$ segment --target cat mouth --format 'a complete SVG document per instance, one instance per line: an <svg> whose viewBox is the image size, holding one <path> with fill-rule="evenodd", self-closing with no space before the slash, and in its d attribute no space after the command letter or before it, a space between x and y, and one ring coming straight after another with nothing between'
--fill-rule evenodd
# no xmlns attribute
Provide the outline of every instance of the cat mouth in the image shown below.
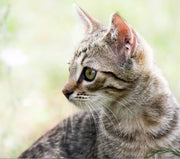
<svg viewBox="0 0 180 159"><path fill-rule="evenodd" d="M89 96L77 96L79 97L74 97L75 101L76 100L84 101L89 100Z"/></svg>
<svg viewBox="0 0 180 159"><path fill-rule="evenodd" d="M77 106L80 105L85 104L91 99L89 97L85 96L78 96L74 97L70 97L69 100L71 102Z"/></svg>

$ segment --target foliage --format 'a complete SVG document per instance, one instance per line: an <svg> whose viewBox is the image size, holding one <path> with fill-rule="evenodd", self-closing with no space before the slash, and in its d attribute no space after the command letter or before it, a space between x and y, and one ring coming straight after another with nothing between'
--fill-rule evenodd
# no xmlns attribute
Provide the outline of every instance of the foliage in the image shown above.
<svg viewBox="0 0 180 159"><path fill-rule="evenodd" d="M179 150L175 150L168 148L164 149L166 150L157 150L147 155L145 158L149 158L154 156L154 155L158 153L159 154L167 153L171 153L176 156L180 156L180 151Z"/></svg>

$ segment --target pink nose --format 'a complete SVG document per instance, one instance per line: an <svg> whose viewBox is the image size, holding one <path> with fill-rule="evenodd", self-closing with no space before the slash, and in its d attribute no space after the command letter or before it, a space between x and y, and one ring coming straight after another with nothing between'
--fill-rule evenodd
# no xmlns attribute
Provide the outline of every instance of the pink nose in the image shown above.
<svg viewBox="0 0 180 159"><path fill-rule="evenodd" d="M64 95L65 95L68 100L70 96L72 93L73 95L73 90L63 89L62 91Z"/></svg>

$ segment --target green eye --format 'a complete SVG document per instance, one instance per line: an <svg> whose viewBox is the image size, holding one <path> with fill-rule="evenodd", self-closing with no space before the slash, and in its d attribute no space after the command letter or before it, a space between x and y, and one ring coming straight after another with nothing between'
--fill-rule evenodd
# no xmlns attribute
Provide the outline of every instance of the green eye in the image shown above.
<svg viewBox="0 0 180 159"><path fill-rule="evenodd" d="M91 68L85 67L84 70L84 79L87 81L93 81L96 75L97 71Z"/></svg>

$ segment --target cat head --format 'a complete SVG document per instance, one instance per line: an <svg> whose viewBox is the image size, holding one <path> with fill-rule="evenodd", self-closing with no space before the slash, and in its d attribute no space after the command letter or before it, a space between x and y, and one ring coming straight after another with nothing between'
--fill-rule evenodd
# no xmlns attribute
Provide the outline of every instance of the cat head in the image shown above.
<svg viewBox="0 0 180 159"><path fill-rule="evenodd" d="M85 35L79 46L75 51L74 56L71 60L69 70L70 74L67 82L63 89L63 94L67 97L69 101L80 107L84 109L88 108L91 109L102 107L107 107L114 104L118 101L123 100L134 88L135 90L140 79L145 78L148 73L151 69L152 61L152 54L150 49L144 40L140 36L121 16L116 13L112 15L110 19L110 23L108 27L103 24L88 14L83 10L76 5L76 10L79 16L84 27Z"/></svg>

